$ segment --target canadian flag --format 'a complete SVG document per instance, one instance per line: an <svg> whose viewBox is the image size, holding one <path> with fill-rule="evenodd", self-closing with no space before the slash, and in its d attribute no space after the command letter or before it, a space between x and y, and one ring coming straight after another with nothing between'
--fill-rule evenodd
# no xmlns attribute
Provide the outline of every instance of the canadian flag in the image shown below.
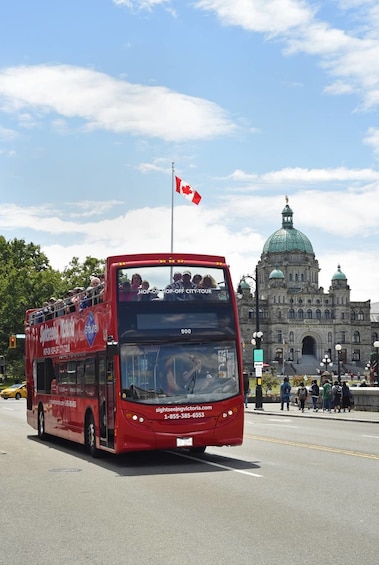
<svg viewBox="0 0 379 565"><path fill-rule="evenodd" d="M175 176L176 182L176 192L181 194L186 198L193 202L194 204L198 205L200 202L202 197L201 196L198 192L194 190L187 184L179 178Z"/></svg>

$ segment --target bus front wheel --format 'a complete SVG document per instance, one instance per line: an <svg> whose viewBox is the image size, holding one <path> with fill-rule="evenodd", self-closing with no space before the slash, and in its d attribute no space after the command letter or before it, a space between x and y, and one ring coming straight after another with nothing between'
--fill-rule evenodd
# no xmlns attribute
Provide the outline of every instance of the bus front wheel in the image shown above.
<svg viewBox="0 0 379 565"><path fill-rule="evenodd" d="M45 429L45 422L43 406L39 406L38 413L38 435L39 439L44 440L46 436Z"/></svg>
<svg viewBox="0 0 379 565"><path fill-rule="evenodd" d="M94 458L98 456L98 451L96 447L96 430L93 415L89 414L86 419L85 432L85 445L88 453Z"/></svg>

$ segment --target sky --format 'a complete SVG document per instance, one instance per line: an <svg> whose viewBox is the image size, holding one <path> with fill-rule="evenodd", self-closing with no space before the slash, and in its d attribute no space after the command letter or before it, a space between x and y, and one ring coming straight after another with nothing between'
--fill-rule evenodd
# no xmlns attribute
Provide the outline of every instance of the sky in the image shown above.
<svg viewBox="0 0 379 565"><path fill-rule="evenodd" d="M308 236L320 265L319 284L327 291L339 264L347 277L352 299L379 302L379 5L377 0L171 0L13 0L0 2L0 233L8 240L18 238L40 245L54 268L63 270L74 256L103 258L118 254L172 251L215 254L226 256L236 286L243 275L253 273L268 237L280 228L286 195L294 214L294 226ZM202 196L199 206L173 191L173 178L176 174Z"/></svg>

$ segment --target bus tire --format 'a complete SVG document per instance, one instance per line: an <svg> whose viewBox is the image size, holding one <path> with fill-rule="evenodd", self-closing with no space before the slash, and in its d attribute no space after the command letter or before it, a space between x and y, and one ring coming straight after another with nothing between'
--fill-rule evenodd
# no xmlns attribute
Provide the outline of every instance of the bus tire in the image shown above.
<svg viewBox="0 0 379 565"><path fill-rule="evenodd" d="M86 416L85 427L85 446L88 453L94 458L98 457L98 451L96 447L96 430L94 420L92 413L90 413Z"/></svg>
<svg viewBox="0 0 379 565"><path fill-rule="evenodd" d="M44 440L46 436L45 427L45 419L44 414L43 405L40 405L38 409L38 420L37 425L38 423L38 436L40 440Z"/></svg>

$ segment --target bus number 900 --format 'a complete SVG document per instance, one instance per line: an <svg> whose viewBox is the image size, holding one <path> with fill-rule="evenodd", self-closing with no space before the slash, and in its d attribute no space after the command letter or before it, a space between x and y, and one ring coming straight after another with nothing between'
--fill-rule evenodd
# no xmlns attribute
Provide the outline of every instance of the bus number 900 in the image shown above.
<svg viewBox="0 0 379 565"><path fill-rule="evenodd" d="M187 334L191 334L192 330L189 328L183 328L182 330L181 328L181 333L182 335Z"/></svg>

